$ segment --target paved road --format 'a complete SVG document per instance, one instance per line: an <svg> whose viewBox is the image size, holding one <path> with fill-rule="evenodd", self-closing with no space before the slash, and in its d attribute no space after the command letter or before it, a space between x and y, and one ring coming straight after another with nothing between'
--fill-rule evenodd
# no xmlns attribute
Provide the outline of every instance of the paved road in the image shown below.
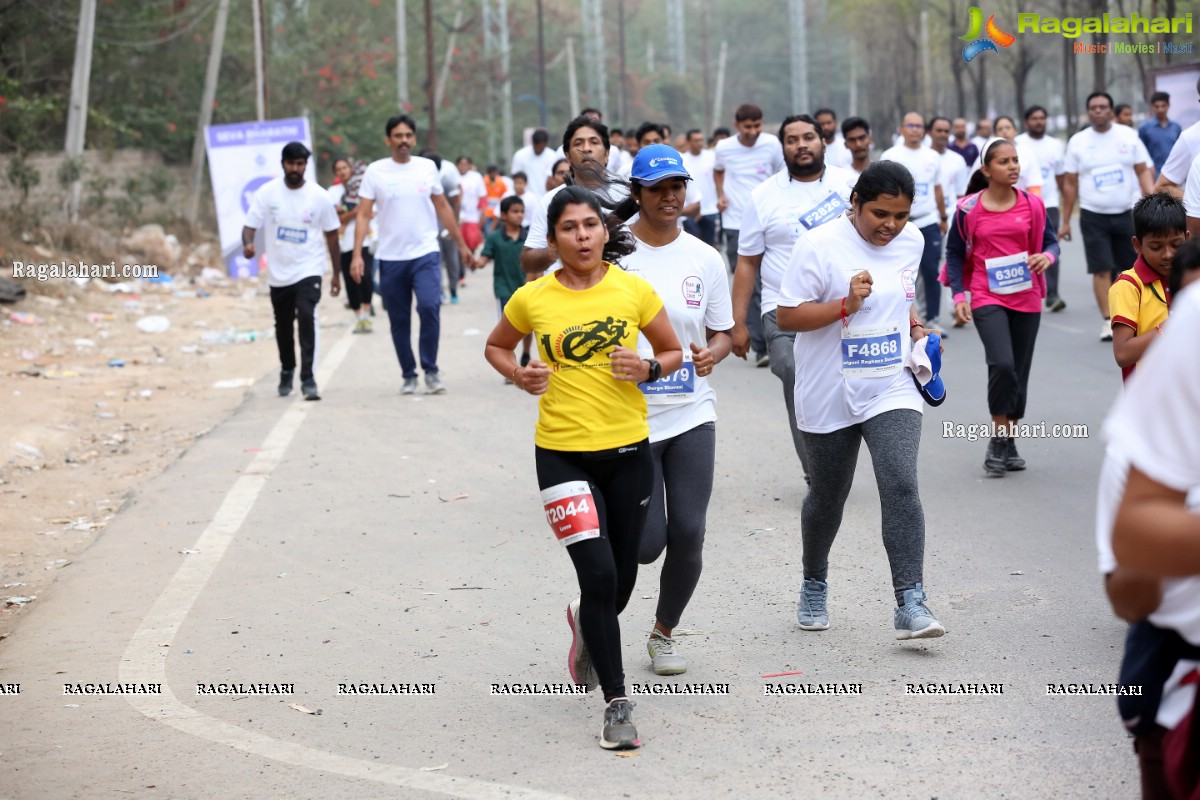
<svg viewBox="0 0 1200 800"><path fill-rule="evenodd" d="M1066 312L1045 318L1033 373L1029 421L1088 424L1091 438L1024 442L1029 471L996 481L982 477L984 443L942 438L942 421L986 422L985 367L973 329L951 335L945 369L951 400L927 415L919 468L928 528L926 586L949 635L925 644L899 644L891 636L892 603L873 477L864 451L833 558L830 631L804 634L796 627L801 489L777 381L767 370L731 361L714 376L722 408L717 473L702 583L681 627L690 670L686 677L657 679L648 669L643 640L653 619L658 567L644 568L623 624L629 682L729 684L728 696L642 696L635 714L645 747L628 759L598 749L599 697L493 697L492 682L565 683L565 603L576 592L568 558L551 541L538 503L532 457L533 400L502 384L480 355L494 306L479 278L443 316L444 396L404 398L387 334L359 338L325 330L320 404L278 399L269 379L255 386L242 407L158 478L136 489L133 499L0 647L0 683L20 683L20 695L0 695L0 796L20 798L460 797L464 798L759 797L1130 797L1136 795L1136 767L1110 698L1046 697L1046 683L1114 681L1123 630L1103 601L1092 545L1094 489L1101 456L1100 422L1120 383L1108 346L1099 343L1079 245L1067 245ZM907 697L909 682L1003 683L1002 696ZM764 683L862 683L862 696L764 696ZM294 696L197 696L196 685L224 682L295 684ZM63 683L162 683L161 695L64 696ZM434 695L339 696L339 683L436 684ZM764 681L761 674L795 670L801 677Z"/></svg>

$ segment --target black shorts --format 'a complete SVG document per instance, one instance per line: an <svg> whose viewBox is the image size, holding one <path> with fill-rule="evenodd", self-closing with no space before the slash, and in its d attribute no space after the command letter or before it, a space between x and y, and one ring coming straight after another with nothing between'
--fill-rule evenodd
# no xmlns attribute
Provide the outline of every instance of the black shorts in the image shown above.
<svg viewBox="0 0 1200 800"><path fill-rule="evenodd" d="M1131 211L1118 214L1104 214L1080 209L1080 231L1082 236L1088 273L1093 275L1109 273L1114 277L1122 271L1132 268L1137 256L1132 244L1134 229Z"/></svg>

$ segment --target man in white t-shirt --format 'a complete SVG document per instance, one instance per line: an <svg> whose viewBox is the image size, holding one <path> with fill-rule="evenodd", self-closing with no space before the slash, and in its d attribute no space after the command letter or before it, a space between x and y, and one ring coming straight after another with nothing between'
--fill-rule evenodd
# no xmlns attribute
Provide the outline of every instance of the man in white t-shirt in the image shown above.
<svg viewBox="0 0 1200 800"><path fill-rule="evenodd" d="M311 152L301 142L289 142L282 150L283 178L276 178L260 187L252 199L242 232L243 256L251 261L256 255L255 236L257 229L264 228L268 283L275 320L276 337L281 367L278 393L283 397L291 394L296 364L294 337L298 327L301 356L301 387L305 400L320 400L313 370L317 346L316 308L321 296L321 279L328 265L332 265L331 296L339 296L341 287L339 271L340 253L338 234L340 224L336 210L327 193L317 185L306 181L304 175ZM364 228L369 227L369 217L361 223Z"/></svg>
<svg viewBox="0 0 1200 800"><path fill-rule="evenodd" d="M564 134L563 144L569 164L572 182L583 186L598 194L603 205L611 209L628 195L623 183L617 186L607 183L607 164L610 141L607 126L591 117L581 115L569 123ZM541 273L555 267L558 259L548 245L547 230L547 212L550 204L564 184L560 184L542 196L534 206L530 217L529 232L521 253L521 265L527 274Z"/></svg>
<svg viewBox="0 0 1200 800"><path fill-rule="evenodd" d="M992 135L993 127L992 122L988 117L984 117L977 120L973 135L970 141L975 147L977 151L981 150L983 146Z"/></svg>
<svg viewBox="0 0 1200 800"><path fill-rule="evenodd" d="M461 200L459 213L460 227L464 241L472 251L476 251L482 244L483 238L481 224L483 209L487 196L487 189L482 176L475 168L472 160L465 155L459 157L456 163L461 183Z"/></svg>
<svg viewBox="0 0 1200 800"><path fill-rule="evenodd" d="M744 358L751 347L747 316L755 283L761 285L761 324L767 344L771 370L782 382L791 437L807 483L809 467L801 433L796 424L794 397L795 386L794 333L780 331L775 318L781 284L796 241L818 227L844 215L850 206L850 196L858 175L851 170L825 164L826 146L817 120L805 114L789 116L782 123L779 135L785 167L753 190L743 213L733 291L734 327L732 331L734 354Z"/></svg>
<svg viewBox="0 0 1200 800"><path fill-rule="evenodd" d="M532 133L531 144L517 150L512 157L510 174L521 172L525 173L529 185L535 193L540 194L544 191L545 182L548 177L557 158L555 151L548 147L549 136L545 129L539 128Z"/></svg>
<svg viewBox="0 0 1200 800"><path fill-rule="evenodd" d="M738 257L738 238L743 211L752 191L765 180L784 168L781 144L774 134L762 132L763 116L761 108L750 103L740 105L735 112L736 136L722 140L714 149L714 178L725 241L727 259L731 269L735 269ZM766 340L762 330L760 309L761 285L757 282L750 302L747 323L757 366L764 367L770 364Z"/></svg>
<svg viewBox="0 0 1200 800"><path fill-rule="evenodd" d="M1137 257L1132 245L1134 230L1131 209L1141 195L1152 192L1153 178L1152 167L1147 167L1148 153L1134 129L1115 123L1112 97L1105 92L1094 92L1088 96L1086 105L1091 126L1071 136L1066 148L1062 189L1062 221L1058 239L1070 241L1072 233L1070 218L1078 197L1080 208L1080 222L1088 273L1092 276L1095 301L1103 320L1100 341L1112 341L1112 333L1108 298L1111 285L1121 271L1131 268Z"/></svg>
<svg viewBox="0 0 1200 800"><path fill-rule="evenodd" d="M1041 196L1046 209L1047 218L1057 231L1061 224L1060 208L1061 192L1065 171L1065 145L1059 138L1046 135L1047 115L1045 108L1037 104L1024 111L1025 132L1016 136L1016 145L1025 147L1034 153L1041 170ZM1045 273L1047 288L1046 307L1055 312L1065 309L1067 305L1058 294L1060 259L1055 259Z"/></svg>
<svg viewBox="0 0 1200 800"><path fill-rule="evenodd" d="M943 286L938 282L941 254L942 236L947 231L948 213L940 179L941 156L931 148L921 144L927 129L921 114L910 112L903 117L901 128L902 143L885 151L880 159L900 162L913 176L916 193L908 220L920 230L925 240L925 248L919 270L918 300L924 299L922 314L926 320L926 327L946 335L938 321Z"/></svg>
<svg viewBox="0 0 1200 800"><path fill-rule="evenodd" d="M716 247L716 232L719 216L715 183L713 179L714 151L705 147L705 137L700 129L691 129L686 134L687 148L681 153L685 167L692 177L692 183L699 188L701 196L700 215L697 220L684 220L684 226L687 231L711 246Z"/></svg>
<svg viewBox="0 0 1200 800"><path fill-rule="evenodd" d="M839 132L836 112L829 108L820 108L812 114L819 124L821 135L825 145L825 163L830 166L849 168L852 157Z"/></svg>
<svg viewBox="0 0 1200 800"><path fill-rule="evenodd" d="M410 116L400 115L390 118L385 125L386 139L393 156L373 162L365 173L360 190L352 275L362 275L363 263L359 250L372 212L378 208L378 238L376 256L380 266L379 291L388 312L393 343L403 372L402 394L414 394L418 385L416 364L411 343L411 319L414 293L420 322L419 351L428 394L441 394L446 391L440 379L437 358L440 332L441 280L438 245L439 220L458 246L463 265L473 265L473 255L463 239L452 209L446 200L438 167L431 160L411 155L416 145L416 123Z"/></svg>
<svg viewBox="0 0 1200 800"><path fill-rule="evenodd" d="M951 122L947 117L935 116L929 122L930 148L940 155L940 182L943 193L944 205L949 215L953 215L957 199L965 195L970 173L967 163L961 154L948 147L951 135Z"/></svg>
<svg viewBox="0 0 1200 800"><path fill-rule="evenodd" d="M851 156L851 160L848 167L858 175L862 174L871 162L871 148L873 143L869 122L862 117L852 116L843 121L841 128L844 142Z"/></svg>

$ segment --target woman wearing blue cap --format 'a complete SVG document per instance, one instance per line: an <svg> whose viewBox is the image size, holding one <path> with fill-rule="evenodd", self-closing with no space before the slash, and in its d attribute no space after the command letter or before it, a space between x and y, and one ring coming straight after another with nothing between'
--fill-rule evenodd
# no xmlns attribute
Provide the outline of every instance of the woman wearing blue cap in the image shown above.
<svg viewBox="0 0 1200 800"><path fill-rule="evenodd" d="M913 314L915 282L925 245L920 232L908 222L915 191L913 177L902 164L886 160L871 164L861 175L850 198L853 217L841 217L808 233L795 244L781 287L776 319L782 330L798 331L794 346L796 369L795 412L809 457L812 482L802 508L803 582L797 617L802 630L817 631L828 629L828 558L852 483L860 444L866 440L877 481L882 512L882 537L889 561L896 604L893 620L897 640L941 637L946 631L925 604L923 573L925 527L916 474L923 398L906 366L914 363L913 350L929 333Z"/></svg>
<svg viewBox="0 0 1200 800"><path fill-rule="evenodd" d="M715 365L731 352L732 306L724 264L716 250L680 229L679 222L690 177L678 152L666 144L651 144L640 149L631 167L631 199L640 215L629 227L638 248L620 261L625 270L646 279L660 295L684 354L680 370L639 386L647 401L655 481L640 549L640 563L651 564L665 551L655 625L647 645L653 671L661 676L685 673L686 663L671 635L697 585L702 567L702 550L715 464L716 396L707 379ZM639 352L650 353L649 343L639 341Z"/></svg>
<svg viewBox="0 0 1200 800"><path fill-rule="evenodd" d="M1040 198L1017 187L1023 168L1013 143L994 137L984 144L978 168L957 208L947 241L947 272L955 302L955 317L958 322L974 321L985 350L988 367L988 404L995 431L987 447L983 468L988 476L1003 477L1007 472L1026 469L1015 445L1016 424L1024 417L1031 366L1047 285L1044 273L1058 259L1060 251L1054 226Z"/></svg>

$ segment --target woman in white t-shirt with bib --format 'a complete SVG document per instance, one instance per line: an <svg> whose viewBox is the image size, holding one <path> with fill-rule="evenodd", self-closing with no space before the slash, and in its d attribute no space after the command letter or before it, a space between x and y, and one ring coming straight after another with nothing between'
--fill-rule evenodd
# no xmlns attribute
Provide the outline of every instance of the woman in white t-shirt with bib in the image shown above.
<svg viewBox="0 0 1200 800"><path fill-rule="evenodd" d="M816 631L828 629L828 556L841 523L844 506L852 484L860 443L865 440L870 452L882 505L882 537L890 564L896 605L893 621L897 640L941 637L946 631L924 603L923 571L925 527L916 474L924 399L907 367L915 342L922 342L929 333L913 315L915 284L924 248L923 234L908 222L915 191L912 175L898 162L882 161L871 164L861 175L851 197L852 215L823 225L797 241L781 286L777 317L780 329L798 331L794 347L796 368L795 410L809 456L812 482L801 513L804 581L797 615L802 630Z"/></svg>
<svg viewBox="0 0 1200 800"><path fill-rule="evenodd" d="M708 381L714 365L731 353L732 304L723 260L716 250L677 227L690 178L679 152L664 144L651 144L640 149L631 167L631 203L636 203L639 218L628 227L637 240L637 250L620 261L623 269L647 280L661 297L674 330L683 347L683 364L678 371L639 386L647 401L651 448L655 467L655 481L638 557L642 564L653 563L665 550L655 624L647 645L653 671L660 675L683 674L687 665L671 636L700 579L707 510L712 490L715 459L716 396ZM653 351L643 337L639 342L639 353L649 354Z"/></svg>

